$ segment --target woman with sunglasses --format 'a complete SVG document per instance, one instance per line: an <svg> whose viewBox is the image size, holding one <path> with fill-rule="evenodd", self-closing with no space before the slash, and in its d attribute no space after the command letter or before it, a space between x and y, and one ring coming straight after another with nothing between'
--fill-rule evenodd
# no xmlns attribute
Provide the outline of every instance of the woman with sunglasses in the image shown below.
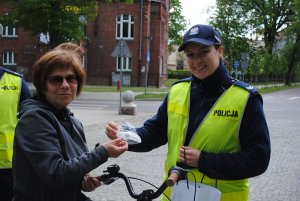
<svg viewBox="0 0 300 201"><path fill-rule="evenodd" d="M100 181L88 173L107 161L108 157L117 157L128 149L127 143L122 139L118 139L110 141L89 151L86 142L85 136L81 122L75 118L67 107L80 93L86 76L81 62L79 52L75 49L76 45L72 44L67 44L61 48L56 48L42 56L34 65L33 81L37 94L23 103L18 116L19 120L16 129L13 160L14 188L14 201L63 201L70 200L74 201L91 200L82 193L82 191L91 191L100 186ZM71 48L65 48L71 45Z"/></svg>

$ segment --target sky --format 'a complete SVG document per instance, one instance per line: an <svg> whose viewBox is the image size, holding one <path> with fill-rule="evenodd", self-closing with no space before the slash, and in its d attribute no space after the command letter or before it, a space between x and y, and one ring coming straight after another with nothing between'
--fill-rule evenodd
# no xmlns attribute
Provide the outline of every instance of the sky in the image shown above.
<svg viewBox="0 0 300 201"><path fill-rule="evenodd" d="M182 7L182 15L186 17L188 21L189 20L190 20L190 24L187 28L187 29L194 25L195 24L207 24L208 22L208 18L210 17L211 13L207 13L207 9L212 6L215 6L216 2L216 0L180 0Z"/></svg>

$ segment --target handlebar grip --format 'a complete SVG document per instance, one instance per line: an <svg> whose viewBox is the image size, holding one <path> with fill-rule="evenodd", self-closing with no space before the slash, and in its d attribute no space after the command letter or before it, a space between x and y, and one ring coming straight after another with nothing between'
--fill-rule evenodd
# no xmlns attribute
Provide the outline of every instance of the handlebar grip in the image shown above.
<svg viewBox="0 0 300 201"><path fill-rule="evenodd" d="M167 186L171 187L178 181L180 176L178 172L176 171L172 171L174 172L170 172L170 174L166 181Z"/></svg>
<svg viewBox="0 0 300 201"><path fill-rule="evenodd" d="M108 185L112 183L116 180L116 178L112 178L108 176L110 175L104 175L100 176L95 177L101 182L106 185Z"/></svg>

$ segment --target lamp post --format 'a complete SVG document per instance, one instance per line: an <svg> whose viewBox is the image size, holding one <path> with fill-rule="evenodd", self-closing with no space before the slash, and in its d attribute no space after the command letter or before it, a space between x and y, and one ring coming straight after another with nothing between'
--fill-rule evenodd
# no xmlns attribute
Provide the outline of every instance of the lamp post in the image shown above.
<svg viewBox="0 0 300 201"><path fill-rule="evenodd" d="M250 57L249 56L249 52L241 52L242 62L242 70L243 68L242 74L243 82L244 80L244 73L243 72L245 68L248 68L249 64Z"/></svg>
<svg viewBox="0 0 300 201"><path fill-rule="evenodd" d="M120 90L119 88L120 93L119 96L120 94L119 101L119 114L122 114L121 105L122 92L123 78L123 61L124 57L123 59L124 54L123 49L124 43L124 39L121 39L119 46L120 48L120 57L119 57L121 61L119 62L121 62L120 67Z"/></svg>
<svg viewBox="0 0 300 201"><path fill-rule="evenodd" d="M82 14L79 18L79 22L84 26L83 29L84 34L83 32L84 37L86 37L87 22L87 18L83 15Z"/></svg>
<svg viewBox="0 0 300 201"><path fill-rule="evenodd" d="M150 44L151 36L148 36L146 37L147 41L147 55L146 62L145 77L145 93L144 91L145 95L147 92L148 76L149 67L150 59Z"/></svg>
<svg viewBox="0 0 300 201"><path fill-rule="evenodd" d="M120 89L119 87L120 95L119 113L120 115L121 113L121 100L122 94L123 76L123 59L126 57L132 57L132 55L124 39L121 39L118 44L113 51L111 55L112 56L120 59Z"/></svg>

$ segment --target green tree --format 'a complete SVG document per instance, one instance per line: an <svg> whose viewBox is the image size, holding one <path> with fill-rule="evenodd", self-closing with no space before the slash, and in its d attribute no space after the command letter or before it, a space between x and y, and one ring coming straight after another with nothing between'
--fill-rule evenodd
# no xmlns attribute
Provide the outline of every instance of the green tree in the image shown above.
<svg viewBox="0 0 300 201"><path fill-rule="evenodd" d="M185 17L183 16L182 15L182 8L181 4L179 0L171 0L170 3L169 23L169 37L168 46L169 52L175 51L174 50L174 45L180 45L182 42L182 37L184 33L183 33L186 28L187 24L187 21Z"/></svg>
<svg viewBox="0 0 300 201"><path fill-rule="evenodd" d="M293 5L293 0L230 0L217 0L218 4L222 4L227 6L227 9L231 8L234 12L231 19L233 19L240 24L237 28L242 27L239 31L243 33L245 31L263 36L264 41L266 50L269 54L272 54L273 48L277 33L281 30L291 21L291 17L293 13L292 9ZM223 10L219 10L219 14L222 15Z"/></svg>
<svg viewBox="0 0 300 201"><path fill-rule="evenodd" d="M244 18L243 14L241 13L236 4L236 0L223 0L221 1L217 1L217 4L215 13L212 18L211 16L210 23L221 33L224 46L224 56L225 60L229 63L229 71L232 67L232 60L241 60L241 52L250 52L250 46L246 37L247 30L248 28L245 24L241 23L242 18Z"/></svg>
<svg viewBox="0 0 300 201"><path fill-rule="evenodd" d="M294 1L299 3L299 0L217 0L217 9L215 17L213 20L215 26L219 28L224 36L224 43L230 54L228 55L234 55L233 51L239 52L238 48L245 49L240 47L245 43L243 42L249 43L250 47L248 46L251 55L255 63L261 65L259 70L254 72L264 72L262 73L274 72L274 66L271 61L266 61L269 59L274 60L278 59L276 55L274 55L274 45L279 32L283 30L294 21L296 7L294 5ZM257 40L260 36L264 42L264 48L263 59L256 50L257 46L251 47L251 39L251 37L255 36ZM241 43L234 42L237 47L233 47L233 41L236 41L238 38L242 38ZM299 16L299 12L295 15ZM299 24L299 20L298 22L294 24ZM299 26L298 28L294 30L299 30ZM293 41L297 43L297 40ZM293 59L289 60L293 62Z"/></svg>
<svg viewBox="0 0 300 201"><path fill-rule="evenodd" d="M30 32L34 35L38 35L42 32L45 33L50 32L50 46L53 47L62 42L71 41L78 41L84 38L84 28L87 21L93 20L97 14L97 0L23 0L21 1L5 1L13 10L13 15L11 15L10 19L17 19L16 24L24 29ZM134 0L120 0L117 2L123 2L132 3ZM109 3L116 0L104 0Z"/></svg>
<svg viewBox="0 0 300 201"><path fill-rule="evenodd" d="M300 48L299 50L300 42L300 0L294 0L294 3L292 7L293 9L293 14L291 17L291 22L287 28L285 33L287 34L285 36L288 42L284 50L284 56L287 60L286 85L291 85L291 81L293 73L295 73L297 69L295 68L299 67L300 59Z"/></svg>
<svg viewBox="0 0 300 201"><path fill-rule="evenodd" d="M230 24L230 30L231 34L241 34L250 33L257 34L262 36L265 44L266 51L271 55L277 33L285 27L290 21L293 13L292 8L292 4L293 0L217 0L217 16L218 25L222 25L221 22L226 23L226 25Z"/></svg>
<svg viewBox="0 0 300 201"><path fill-rule="evenodd" d="M5 4L13 9L13 15L5 16L0 17L0 22L8 24L18 25L20 27L30 32L34 35L38 35L42 32L50 32L50 46L54 46L62 42L71 41L78 41L84 37L83 27L84 28L86 22L80 22L78 17L84 16L87 21L93 21L97 13L97 0L24 0L20 1L10 0L0 0L1 5ZM172 50L173 45L179 45L182 41L182 34L186 27L187 22L184 16L181 15L182 9L181 4L179 0L170 0L171 8L169 15L169 50ZM108 3L118 2L133 3L135 0L102 0Z"/></svg>
<svg viewBox="0 0 300 201"><path fill-rule="evenodd" d="M290 19L293 13L292 8L292 4L293 0L238 0L237 2L239 5L241 10L247 17L245 23L249 24L251 28L255 30L257 34L258 33L262 34L266 49L267 53L272 54L273 48L275 41L277 33L285 27L289 23L291 19Z"/></svg>

